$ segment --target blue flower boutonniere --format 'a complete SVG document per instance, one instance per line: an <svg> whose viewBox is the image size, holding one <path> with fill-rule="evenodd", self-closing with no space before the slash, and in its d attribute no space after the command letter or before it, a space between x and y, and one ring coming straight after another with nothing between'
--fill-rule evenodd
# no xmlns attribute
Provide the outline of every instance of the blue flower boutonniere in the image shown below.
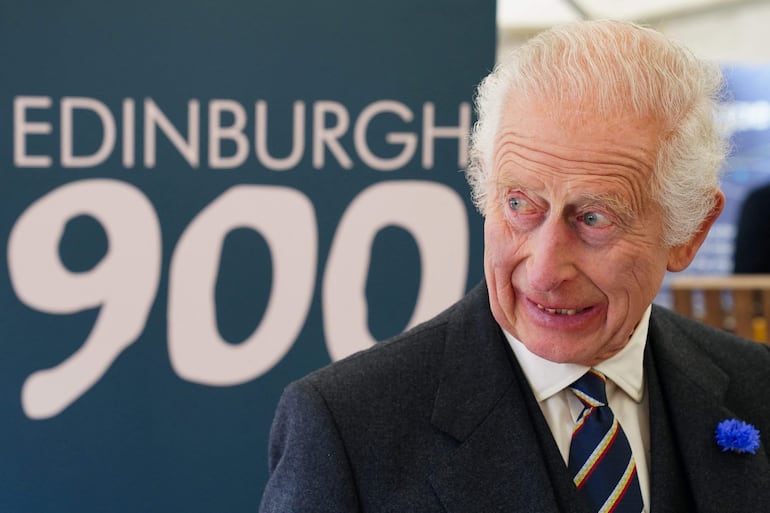
<svg viewBox="0 0 770 513"><path fill-rule="evenodd" d="M731 451L739 453L748 453L755 454L760 445L759 432L754 426L738 419L727 419L718 424L716 430L716 443L722 448L723 452L727 451Z"/></svg>

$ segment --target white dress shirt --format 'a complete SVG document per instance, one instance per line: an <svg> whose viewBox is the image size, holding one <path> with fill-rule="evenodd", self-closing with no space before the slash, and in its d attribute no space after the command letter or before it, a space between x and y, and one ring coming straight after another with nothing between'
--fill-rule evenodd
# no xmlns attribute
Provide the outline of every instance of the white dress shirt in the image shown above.
<svg viewBox="0 0 770 513"><path fill-rule="evenodd" d="M629 440L635 461L646 513L649 511L649 409L643 370L643 360L651 310L650 305L635 329L626 347L612 357L593 367L607 377L607 396L609 404ZM583 408L583 404L567 387L586 372L590 368L583 365L555 363L532 353L518 340L509 333L504 332L526 377L566 464L574 425Z"/></svg>

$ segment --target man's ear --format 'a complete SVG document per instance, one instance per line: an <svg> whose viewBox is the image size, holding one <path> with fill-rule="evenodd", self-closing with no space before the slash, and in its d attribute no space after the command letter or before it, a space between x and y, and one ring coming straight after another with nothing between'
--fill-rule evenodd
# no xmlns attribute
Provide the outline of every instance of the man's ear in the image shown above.
<svg viewBox="0 0 770 513"><path fill-rule="evenodd" d="M714 206L703 221L698 230L689 241L681 245L670 248L668 256L668 263L667 267L668 271L676 272L684 270L689 266L706 237L710 229L724 208L725 198L724 194L720 191L716 191L714 195Z"/></svg>

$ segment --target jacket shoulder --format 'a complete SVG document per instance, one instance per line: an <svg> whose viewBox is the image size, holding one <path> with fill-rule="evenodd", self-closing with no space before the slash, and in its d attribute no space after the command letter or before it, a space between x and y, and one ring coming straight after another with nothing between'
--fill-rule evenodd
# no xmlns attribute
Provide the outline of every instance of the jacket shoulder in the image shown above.
<svg viewBox="0 0 770 513"><path fill-rule="evenodd" d="M317 388L324 395L342 387L347 390L377 387L382 390L381 384L386 383L385 389L397 393L416 386L436 388L447 338L469 324L473 324L473 316L482 315L488 310L485 287L478 286L461 299L434 317L402 333L319 369L300 380Z"/></svg>

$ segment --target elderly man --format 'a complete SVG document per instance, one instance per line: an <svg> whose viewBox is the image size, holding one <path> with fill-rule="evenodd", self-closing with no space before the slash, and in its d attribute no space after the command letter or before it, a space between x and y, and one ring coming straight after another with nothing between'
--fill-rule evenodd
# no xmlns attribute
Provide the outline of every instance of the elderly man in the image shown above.
<svg viewBox="0 0 770 513"><path fill-rule="evenodd" d="M770 511L770 464L765 448L770 436L770 351L765 347L692 322L652 304L666 272L686 269L724 205L717 178L725 151L713 124L713 108L722 83L719 72L652 30L623 22L580 22L546 31L515 51L480 85L468 176L477 205L485 218L485 282L441 315L388 342L327 367L288 387L279 406L271 435L270 476L261 504L263 513L354 512L717 512Z"/></svg>

